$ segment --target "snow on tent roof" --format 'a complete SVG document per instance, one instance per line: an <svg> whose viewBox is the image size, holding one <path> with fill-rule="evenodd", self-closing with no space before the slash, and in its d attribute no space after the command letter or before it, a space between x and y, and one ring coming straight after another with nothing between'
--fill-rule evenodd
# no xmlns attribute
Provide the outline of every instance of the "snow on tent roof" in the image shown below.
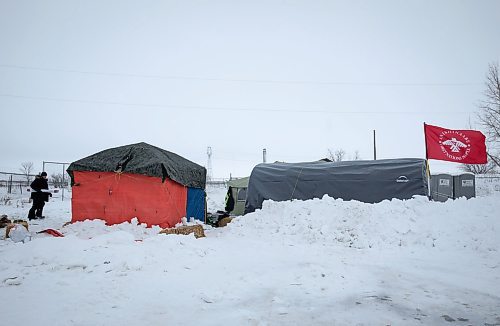
<svg viewBox="0 0 500 326"><path fill-rule="evenodd" d="M427 195L426 161L423 159L407 158L405 159L394 159L355 161L329 162L321 161L297 163L263 163L256 166L252 171L249 182L245 207L245 214L261 208L264 200L284 201L295 199L305 200L315 198L321 198L325 195L346 200L356 200L371 203L393 198L408 199L415 195Z"/></svg>
<svg viewBox="0 0 500 326"><path fill-rule="evenodd" d="M145 175L155 177L161 177L163 182L167 177L185 186L190 187L205 189L206 179L206 169L203 167L176 154L148 144L141 141L141 143L132 144L104 150L95 154L71 163L67 170L68 174L71 176L72 184L74 184L73 171L82 171L109 172L118 171Z"/></svg>

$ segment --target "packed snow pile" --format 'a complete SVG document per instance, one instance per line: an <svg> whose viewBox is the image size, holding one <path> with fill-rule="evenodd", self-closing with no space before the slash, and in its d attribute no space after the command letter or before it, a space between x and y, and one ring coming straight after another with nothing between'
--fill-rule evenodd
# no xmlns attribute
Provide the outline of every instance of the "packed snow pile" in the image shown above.
<svg viewBox="0 0 500 326"><path fill-rule="evenodd" d="M280 241L286 243L337 245L358 249L401 247L413 248L417 247L436 248L440 250L471 250L479 252L497 251L500 247L500 237L496 236L500 228L500 220L497 213L500 209L500 195L467 199L463 198L443 203L430 201L425 197L418 196L410 200L389 200L374 204L334 199L325 195L322 199L316 199L304 201L298 200L283 202L265 201L261 210L236 218L222 231L216 231L205 225L209 235L211 231L219 237L227 237L229 241L235 238L258 238L264 241ZM117 225L108 226L101 220L89 220L66 225L61 227L65 220L51 218L33 225L32 230L38 231L45 226L58 229L65 235L73 235L81 239L90 239L105 234L117 232L128 232L136 241L157 236L161 228L157 227L148 228L145 224L138 223L137 219ZM53 202L48 204L48 210L55 207L60 213L63 203ZM212 197L214 202L222 196L221 190ZM34 239L46 236L44 235L32 234ZM22 217L14 213L17 218Z"/></svg>
<svg viewBox="0 0 500 326"><path fill-rule="evenodd" d="M135 240L142 240L149 237L158 235L162 228L155 226L148 228L146 224L142 224L138 222L137 218L130 220L132 221L115 225L107 226L103 220L87 220L83 222L78 222L64 226L61 230L66 234L72 234L82 239L90 239L105 234L117 232L126 232L132 235Z"/></svg>
<svg viewBox="0 0 500 326"><path fill-rule="evenodd" d="M227 193L227 189L226 187L216 186L207 186L206 192L207 194L207 203L208 211L212 213L214 213L219 210L225 210L225 197Z"/></svg>
<svg viewBox="0 0 500 326"><path fill-rule="evenodd" d="M440 203L421 198L386 201L374 204L338 200L328 197L305 201L278 202L266 201L262 209L235 219L224 228L205 227L205 237L197 239L192 235L158 235L160 228L148 228L136 221L110 226L99 220L87 221L61 226L70 220L70 201L50 201L44 210L47 218L29 222L30 241L15 242L10 239L0 240L0 300L9 307L2 312L2 323L7 325L266 325L437 325L459 321L470 325L500 324L500 236L500 195L469 199L462 199ZM25 217L28 208L0 205L0 211L13 219ZM63 238L36 231L53 228L63 233ZM224 191L213 192L212 201L222 203Z"/></svg>
<svg viewBox="0 0 500 326"><path fill-rule="evenodd" d="M236 232L238 237L246 236L271 237L282 239L283 241L328 244L339 244L358 249L402 246L407 247L421 246L455 250L496 251L500 246L500 238L497 234L500 230L500 219L496 213L500 207L500 196L467 199L463 198L445 203L434 202L419 196L410 200L395 200L372 204L334 199L325 195L322 199L316 199L305 201L295 200L291 202L283 202L265 201L262 209L234 220L229 226L231 232Z"/></svg>

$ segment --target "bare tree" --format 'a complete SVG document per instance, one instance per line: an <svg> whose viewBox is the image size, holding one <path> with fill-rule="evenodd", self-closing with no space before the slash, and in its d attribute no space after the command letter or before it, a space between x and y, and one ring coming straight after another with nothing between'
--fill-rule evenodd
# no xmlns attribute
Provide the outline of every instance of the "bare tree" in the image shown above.
<svg viewBox="0 0 500 326"><path fill-rule="evenodd" d="M497 167L494 161L490 160L487 164L462 164L460 167L461 170L465 172L470 172L476 174L483 174L496 173L496 169Z"/></svg>
<svg viewBox="0 0 500 326"><path fill-rule="evenodd" d="M327 158L332 161L334 162L338 162L343 161L346 159L346 155L347 155L346 151L342 149L332 150L333 149L328 149L328 151ZM351 160L361 160L361 157L358 150L356 150L353 155L348 157Z"/></svg>
<svg viewBox="0 0 500 326"><path fill-rule="evenodd" d="M476 174L482 174L497 173L497 166L494 161L490 159L486 164L463 164L458 168L464 172L468 172ZM477 126L473 125L469 116L469 120L467 125L468 129L477 129Z"/></svg>
<svg viewBox="0 0 500 326"><path fill-rule="evenodd" d="M339 162L344 160L346 154L345 150L341 149L340 149L333 151L330 149L328 149L328 158L334 162Z"/></svg>
<svg viewBox="0 0 500 326"><path fill-rule="evenodd" d="M18 168L25 177L28 184L30 183L32 173L34 169L34 165L33 162L24 162L21 164L21 168Z"/></svg>
<svg viewBox="0 0 500 326"><path fill-rule="evenodd" d="M357 149L354 153L352 160L360 160L362 159L360 155L358 150Z"/></svg>
<svg viewBox="0 0 500 326"><path fill-rule="evenodd" d="M50 175L53 186L57 188L62 188L66 186L66 181L69 179L65 178L63 181L63 174L61 173L55 173Z"/></svg>
<svg viewBox="0 0 500 326"><path fill-rule="evenodd" d="M498 63L489 64L489 69L486 78L486 89L484 92L485 99L481 101L479 107L480 111L478 114L478 119L486 134L488 147L488 158L498 167L500 167L500 84L499 67Z"/></svg>

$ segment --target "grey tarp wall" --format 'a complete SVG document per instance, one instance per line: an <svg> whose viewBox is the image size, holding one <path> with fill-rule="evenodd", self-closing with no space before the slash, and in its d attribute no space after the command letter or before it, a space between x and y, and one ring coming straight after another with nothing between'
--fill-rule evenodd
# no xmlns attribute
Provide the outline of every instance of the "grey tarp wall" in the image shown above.
<svg viewBox="0 0 500 326"><path fill-rule="evenodd" d="M265 163L257 165L253 170L250 177L245 208L245 214L261 208L264 200L284 201L294 199L304 200L322 197L326 194L334 198L341 198L345 200L357 200L369 203L379 202L385 199L408 199L415 195L428 196L426 163L424 159L406 158L408 159L393 159L366 161L321 162L323 161L301 163Z"/></svg>
<svg viewBox="0 0 500 326"><path fill-rule="evenodd" d="M196 188L205 189L206 179L206 169L203 167L180 156L157 147L156 147L143 142L109 149L108 149L74 162L68 167L67 171L71 177L72 186L74 182L73 171L113 172L119 170L122 172L127 172L162 178L163 182L167 177L185 186Z"/></svg>

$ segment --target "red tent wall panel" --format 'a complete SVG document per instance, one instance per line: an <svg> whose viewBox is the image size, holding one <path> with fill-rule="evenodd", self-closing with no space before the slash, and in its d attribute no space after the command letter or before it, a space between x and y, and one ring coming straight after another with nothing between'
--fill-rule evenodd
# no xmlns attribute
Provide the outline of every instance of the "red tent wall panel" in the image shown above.
<svg viewBox="0 0 500 326"><path fill-rule="evenodd" d="M162 183L160 178L127 173L74 171L74 181L72 201L72 222L81 221L88 219L104 219L108 225L117 224L130 220L136 216L141 223L145 223L149 226L158 225L164 228L173 226L180 221L182 217L186 215L187 188L169 179Z"/></svg>

